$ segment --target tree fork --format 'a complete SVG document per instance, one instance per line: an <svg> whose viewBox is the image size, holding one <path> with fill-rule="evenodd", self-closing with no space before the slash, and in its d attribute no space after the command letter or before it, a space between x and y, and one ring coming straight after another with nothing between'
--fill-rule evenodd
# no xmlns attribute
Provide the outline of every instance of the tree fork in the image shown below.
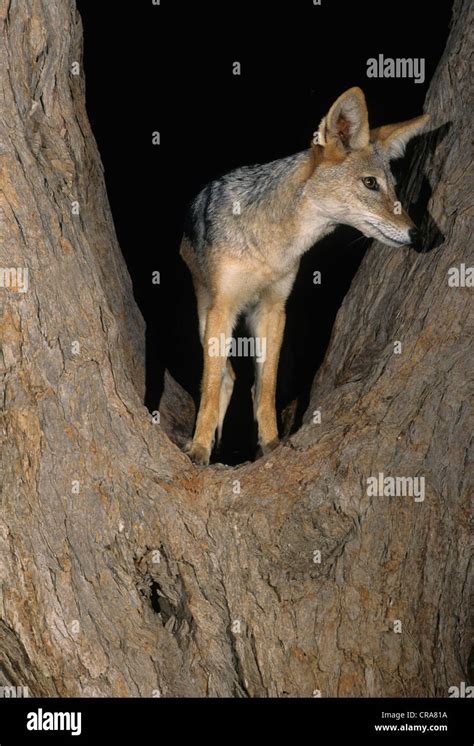
<svg viewBox="0 0 474 746"><path fill-rule="evenodd" d="M1 45L0 190L0 266L29 269L29 291L1 288L2 495L0 521L0 686L28 686L31 696L448 696L448 687L467 681L469 564L467 376L470 364L467 324L471 289L447 286L448 271L452 266L472 265L468 159L472 128L469 101L469 1L456 0L448 45L430 87L425 109L431 113L431 133L418 143L407 194L416 204L428 196L424 224L427 253L371 245L339 312L326 358L315 380L312 400L302 429L268 457L236 468L195 468L144 407L144 324L133 298L131 282L116 239L99 156L85 112L81 24L73 0L39 0L21 3L0 0ZM426 477L426 498L420 503L408 497L368 497L367 479L381 472L389 476ZM321 410L321 424L312 424L311 412ZM402 342L402 355L392 354L395 341Z"/></svg>

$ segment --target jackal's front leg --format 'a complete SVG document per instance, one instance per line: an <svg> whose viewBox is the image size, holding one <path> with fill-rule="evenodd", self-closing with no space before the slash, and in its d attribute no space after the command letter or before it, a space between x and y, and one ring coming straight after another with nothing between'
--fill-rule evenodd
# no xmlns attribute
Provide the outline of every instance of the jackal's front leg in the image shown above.
<svg viewBox="0 0 474 746"><path fill-rule="evenodd" d="M258 316L254 319L253 329L255 336L260 339L260 345L265 344L266 351L264 362L256 362L256 376L254 392L254 414L258 424L258 440L264 454L273 449L278 443L278 433L275 401L279 358L285 325L285 309L284 304L278 303L271 305L264 305L259 311Z"/></svg>
<svg viewBox="0 0 474 746"><path fill-rule="evenodd" d="M226 362L226 355L221 348L221 340L227 340L231 335L233 326L234 314L223 304L211 306L207 313L206 327L203 341L203 349L204 369L201 387L201 401L192 444L188 452L190 457L195 463L204 465L208 464L214 442L215 434L219 419L219 404L221 389L221 382L224 374Z"/></svg>

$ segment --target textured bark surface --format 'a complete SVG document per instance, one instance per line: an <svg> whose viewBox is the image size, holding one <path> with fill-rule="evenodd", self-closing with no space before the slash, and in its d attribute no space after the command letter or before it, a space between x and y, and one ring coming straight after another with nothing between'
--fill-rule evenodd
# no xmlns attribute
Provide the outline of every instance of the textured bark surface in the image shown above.
<svg viewBox="0 0 474 746"><path fill-rule="evenodd" d="M469 563L468 445L469 309L472 289L448 287L447 269L472 262L469 168L472 104L469 98L469 1L457 0L449 42L429 92L426 108L431 114L433 134L419 143L409 193L416 201L429 184L428 253L371 246L338 315L328 354L315 382L312 400L303 428L267 458L235 468L195 468L165 433L165 426L179 443L186 428L187 397L168 380L161 424L154 424L144 405L144 327L117 242L105 191L100 160L85 112L83 76L71 74L71 65L82 58L81 23L71 0L0 0L0 169L0 267L29 267L29 289L25 294L1 287L2 495L0 521L0 683L27 687L36 696L313 696L447 696L448 687L467 680ZM426 476L425 502L408 497L368 497L366 479L381 472L388 476ZM311 424L314 409L321 409L322 424ZM393 354L395 341L402 342L402 354Z"/></svg>

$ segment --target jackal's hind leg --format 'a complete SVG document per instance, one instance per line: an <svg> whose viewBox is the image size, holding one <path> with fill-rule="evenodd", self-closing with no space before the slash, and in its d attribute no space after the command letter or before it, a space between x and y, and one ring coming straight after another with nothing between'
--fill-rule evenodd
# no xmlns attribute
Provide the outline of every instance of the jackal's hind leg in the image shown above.
<svg viewBox="0 0 474 746"><path fill-rule="evenodd" d="M203 340L203 351L204 369L201 390L201 400L192 444L189 450L189 456L195 463L203 465L208 464L214 442L216 429L219 423L221 392L225 374L227 360L225 354L210 354L210 340L228 339L232 332L235 315L225 302L216 302L208 309Z"/></svg>
<svg viewBox="0 0 474 746"><path fill-rule="evenodd" d="M217 444L219 445L222 435L223 424L226 412L231 399L235 380L235 373L229 360L228 359L224 370L224 374L221 383L219 403L219 413L217 429Z"/></svg>
<svg viewBox="0 0 474 746"><path fill-rule="evenodd" d="M284 303L279 302L274 304L262 303L252 318L251 323L254 336L259 338L261 347L265 343L265 357L263 362L255 361L255 383L252 391L254 410L254 415L258 425L258 440L263 453L270 452L278 443L278 433L275 400L279 357L285 324L285 312Z"/></svg>

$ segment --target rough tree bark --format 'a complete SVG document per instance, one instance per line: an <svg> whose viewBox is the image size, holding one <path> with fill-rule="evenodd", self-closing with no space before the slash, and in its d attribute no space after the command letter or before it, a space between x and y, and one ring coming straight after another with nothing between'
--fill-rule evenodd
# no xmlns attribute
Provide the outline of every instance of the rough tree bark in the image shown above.
<svg viewBox="0 0 474 746"><path fill-rule="evenodd" d="M2 487L0 527L0 683L27 687L35 696L313 696L447 696L448 686L467 680L469 564L467 466L468 451L469 287L448 287L447 269L472 262L468 157L470 144L468 0L456 0L451 34L426 102L435 134L419 143L410 194L415 200L425 179L430 186L427 254L372 245L338 314L328 354L315 382L312 400L303 429L267 458L235 468L195 468L144 408L144 323L134 303L131 284L115 236L98 153L85 113L83 76L71 73L73 63L82 61L81 25L73 0L0 0L1 45L0 198L1 268L28 267L29 291L22 293L2 287ZM366 479L381 472L394 476L426 476L426 499L367 496ZM323 424L312 424L312 410L321 409ZM402 355L393 354L394 341L402 341ZM435 223L445 240L435 241Z"/></svg>

